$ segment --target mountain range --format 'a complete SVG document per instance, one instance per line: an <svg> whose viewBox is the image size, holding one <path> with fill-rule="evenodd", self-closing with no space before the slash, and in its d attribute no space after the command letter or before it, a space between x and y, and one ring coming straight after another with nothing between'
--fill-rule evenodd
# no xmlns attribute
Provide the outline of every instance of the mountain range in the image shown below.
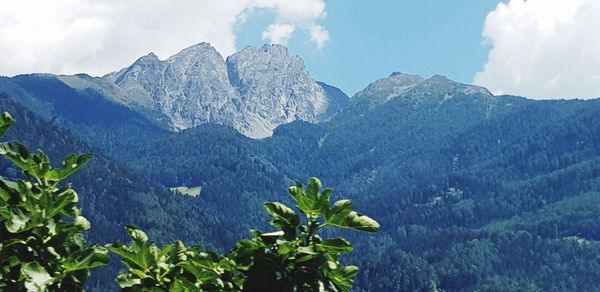
<svg viewBox="0 0 600 292"><path fill-rule="evenodd" d="M246 47L225 60L209 43L201 43L185 49L165 60L160 60L155 54L151 53L138 59L130 66L101 77L94 77L84 74L69 76L37 75L37 77L52 78L79 93L93 92L102 96L104 102L119 105L132 110L144 117L146 121L169 131L178 131L209 123L221 124L231 126L247 136L254 138L263 138L271 135L273 130L278 126L298 119L315 123L328 120L348 101L348 97L336 88L314 81L307 71L301 58L289 54L287 48L279 45L266 45L260 48ZM18 76L16 83L25 76Z"/></svg>
<svg viewBox="0 0 600 292"><path fill-rule="evenodd" d="M110 242L123 237L115 231L130 223L141 227L160 243L180 239L218 250L226 250L250 228L268 228L261 207L265 200L289 201L284 190L295 180L303 181L315 175L335 191L333 196L351 198L357 208L381 222L381 231L373 237L363 238L344 233L355 245L355 252L346 260L360 266L357 291L595 291L600 273L600 208L600 100L562 100L540 101L509 95L495 96L482 87L460 83L438 75L429 78L397 72L375 81L350 98L337 88L312 79L298 56L291 56L283 46L247 47L224 60L209 44L197 44L161 62L153 53L138 59L133 65L101 77L34 74L0 78L0 106L16 116L17 123L11 137L47 151L56 160L69 151L93 152L98 155L87 169L71 181L81 195L83 211L93 225L89 236L97 242ZM94 275L88 286L90 290L115 289L110 283L115 266ZM201 190L195 198L169 189L185 187ZM7 162L2 162L2 175L10 177L17 175Z"/></svg>

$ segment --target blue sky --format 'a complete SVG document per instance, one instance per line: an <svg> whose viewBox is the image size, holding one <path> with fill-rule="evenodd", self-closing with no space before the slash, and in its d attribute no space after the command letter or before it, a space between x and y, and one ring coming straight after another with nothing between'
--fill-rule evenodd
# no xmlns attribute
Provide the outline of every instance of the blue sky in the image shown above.
<svg viewBox="0 0 600 292"><path fill-rule="evenodd" d="M326 1L328 15L319 23L330 31L330 41L320 50L299 33L290 39L287 45L291 52L302 57L311 73L315 78L339 87L351 95L362 89L372 81L386 76L395 71L420 74L426 77L437 74L444 75L452 79L467 83L472 82L476 72L482 69L490 49L490 43L486 44L482 36L482 31L486 15L495 8L500 1L494 0L457 0L453 1L431 0L417 1ZM265 42L261 36L264 29L275 17L274 13L266 11L255 12L246 22L236 26L237 46L252 45L259 46Z"/></svg>

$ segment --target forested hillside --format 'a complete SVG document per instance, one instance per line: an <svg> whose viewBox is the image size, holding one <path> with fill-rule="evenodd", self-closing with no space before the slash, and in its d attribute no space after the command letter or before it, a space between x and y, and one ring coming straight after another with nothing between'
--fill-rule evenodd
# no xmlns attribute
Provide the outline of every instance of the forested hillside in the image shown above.
<svg viewBox="0 0 600 292"><path fill-rule="evenodd" d="M21 141L31 149L43 149L55 162L70 153L95 153L94 159L78 173L69 179L80 195L80 204L84 215L91 221L93 228L88 235L90 241L101 243L110 243L116 240L123 240L127 237L123 231L126 225L133 224L145 230L158 242L169 242L180 239L193 244L217 243L208 247L223 250L223 245L218 241L204 240L208 238L218 238L230 243L242 236L241 228L233 222L221 222L219 218L211 215L212 211L202 204L196 204L197 199L187 196L176 195L167 188L149 179L142 174L129 170L125 161L117 161L101 153L99 149L86 144L70 132L40 117L17 104L3 94L0 98L0 108L12 114L17 122L6 135L5 139ZM93 275L89 286L102 290L108 287L117 288L114 278L119 263L113 260L111 269L102 269ZM0 160L1 175L9 178L19 175L19 171L6 160ZM227 229L232 233L223 233Z"/></svg>
<svg viewBox="0 0 600 292"><path fill-rule="evenodd" d="M82 198L82 209L94 227L90 237L99 242L108 242L116 238L115 229L131 223L146 229L161 242L177 238L226 250L250 228L262 226L266 219L261 210L263 202L275 199L289 203L283 189L294 180L304 181L310 176L318 176L338 193L353 200L360 209L381 223L381 230L376 236L360 238L344 233L355 245L355 252L347 259L361 267L357 291L595 291L600 277L600 192L600 100L580 101L535 101L513 96L494 96L482 89L464 85L437 76L417 84L396 96L375 98L379 91L365 91L329 122L314 124L299 121L278 127L272 137L260 140L249 139L228 126L209 124L175 133L139 131L132 128L124 130L127 140L112 141L111 126L93 123L97 131L87 131L73 123L44 123L42 119L6 97L1 100L2 110L10 111L19 121L10 133L33 148L39 147L58 157L72 151L98 153L94 161L73 180ZM198 198L171 192L168 187L202 187ZM126 112L122 123L129 123L135 114ZM59 121L67 120L66 114L54 113ZM14 171L2 164L8 177ZM97 133L106 133L103 140L97 138Z"/></svg>

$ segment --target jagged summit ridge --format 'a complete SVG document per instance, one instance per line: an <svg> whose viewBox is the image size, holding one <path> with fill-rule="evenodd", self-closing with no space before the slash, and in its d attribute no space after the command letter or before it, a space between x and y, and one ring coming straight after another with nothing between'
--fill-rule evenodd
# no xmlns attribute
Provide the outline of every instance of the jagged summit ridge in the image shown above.
<svg viewBox="0 0 600 292"><path fill-rule="evenodd" d="M227 58L227 66L230 82L244 98L244 101L250 109L248 114L254 119L264 121L263 127L273 129L278 125L291 122L296 119L312 122L319 122L322 114L326 113L328 106L328 99L323 88L312 79L300 57L296 56L291 56L286 48L280 45L266 45L260 48L247 47Z"/></svg>
<svg viewBox="0 0 600 292"><path fill-rule="evenodd" d="M383 78L375 81L370 84L363 90L354 95L352 99L356 102L368 103L371 108L375 106L382 105L393 99L403 96L414 100L433 99L442 102L451 98L456 94L461 94L469 96L479 95L487 97L494 97L486 88L473 85L464 84L447 78L441 75L435 75L428 79L418 75L409 74L398 72L393 72L387 78Z"/></svg>
<svg viewBox="0 0 600 292"><path fill-rule="evenodd" d="M155 54L151 53L136 60L132 65L117 72L107 74L104 78L115 84L119 88L120 96L117 100L143 113L162 126L175 130L190 128L206 123L216 123L230 125L249 137L258 138L270 136L277 126L299 119L311 122L318 122L329 118L329 114L337 111L334 107L341 107L340 100L329 101L327 92L312 79L300 57L290 55L286 47L279 45L265 45L260 48L248 46L224 60L217 50L207 43L201 43L187 48L163 61L159 60Z"/></svg>
<svg viewBox="0 0 600 292"><path fill-rule="evenodd" d="M369 99L372 105L381 105L396 97L401 95L407 92L416 86L424 82L426 80L421 76L408 74L397 72L393 72L389 77L377 80L370 84L363 90L357 93L353 98L354 100Z"/></svg>

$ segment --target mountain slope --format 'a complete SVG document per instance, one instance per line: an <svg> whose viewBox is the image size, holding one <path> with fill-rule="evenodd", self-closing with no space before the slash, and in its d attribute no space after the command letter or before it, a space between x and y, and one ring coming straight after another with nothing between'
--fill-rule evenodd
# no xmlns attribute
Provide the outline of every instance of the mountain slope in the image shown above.
<svg viewBox="0 0 600 292"><path fill-rule="evenodd" d="M79 203L85 216L91 223L92 227L88 235L88 241L99 243L109 243L126 238L125 226L131 224L138 226L149 232L153 239L159 242L172 242L177 239L182 239L190 243L203 244L213 248L229 247L242 236L245 230L226 222L220 221L222 217L209 215L216 206L202 203L203 199L199 199L175 194L167 188L148 179L144 174L132 171L127 165L128 161L117 161L83 142L55 122L46 120L15 102L5 95L0 94L0 110L9 112L15 119L15 123L4 138L9 141L17 140L25 144L30 150L41 149L50 156L52 163L57 164L69 153L94 153L94 158L79 172L69 179L80 198ZM110 268L94 273L88 288L96 288L100 291L117 290L114 280L119 264L113 261ZM9 161L2 159L0 163L0 175L7 177L16 177L21 175ZM198 222L204 223L199 227Z"/></svg>
<svg viewBox="0 0 600 292"><path fill-rule="evenodd" d="M600 275L600 269L591 269L588 273L572 265L593 265L600 250L596 230L600 227L594 212L579 212L577 208L558 214L553 220L560 228L558 233L549 232L544 220L509 225L493 230L486 229L488 225L515 217L517 222L530 213L546 214L547 206L564 206L572 204L579 194L595 191L599 188L600 160L600 100L582 101L535 101L513 96L493 96L483 88L461 84L440 76L434 76L406 89L403 83L386 82L371 95L355 96L341 113L329 122L314 124L298 121L278 127L273 136L259 141L249 139L221 127L203 127L178 133L140 149L130 149L132 165L165 184L183 183L192 186L200 185L209 192L223 196L230 192L256 194L255 200L288 200L281 190L294 179L304 180L308 176L317 175L338 194L351 198L361 210L374 216L382 225L382 232L371 239L360 239L351 234L343 234L357 243L350 261L361 263L360 287L368 291L413 290L430 291L433 285L449 291L500 290L512 287L528 290L588 290L595 285L591 279ZM173 172L167 176L162 175L163 161L170 164ZM538 273L531 268L540 265L551 266L545 273ZM519 251L519 264L511 265L514 249ZM584 246L573 245L573 235L588 243ZM375 103L360 104L357 98L374 99ZM260 218L248 219L242 221L250 227ZM239 181L244 183L232 189L230 181ZM146 163L147 156L164 158ZM246 204L253 201L251 197L241 196ZM553 259L569 257L567 264Z"/></svg>
<svg viewBox="0 0 600 292"><path fill-rule="evenodd" d="M141 136L148 142L165 135L167 131L148 121L145 117L104 95L111 87L103 83L104 87L87 87L90 84L98 84L97 79L86 75L70 76L57 76L42 74L33 74L0 79L0 94L7 94L13 100L44 118L73 132L86 142L99 148L108 154L116 153L132 144L138 144ZM87 81L86 86L82 88L70 86L62 80L81 83Z"/></svg>
<svg viewBox="0 0 600 292"><path fill-rule="evenodd" d="M319 176L338 196L351 198L359 210L372 215L383 225L380 234L362 239L351 233L341 233L355 243L355 251L347 260L360 266L357 291L553 291L588 291L597 289L600 222L595 208L600 182L600 100L578 101L536 101L514 96L494 96L484 88L452 81L442 76L424 77L398 73L374 82L350 99L335 89L311 80L298 58L291 57L280 47L247 48L225 61L205 44L163 61L150 54L133 65L101 79L87 76L27 76L0 80L5 91L13 93L21 103L58 124L65 127L108 154L102 162L106 169L76 182L96 194L93 203L81 202L103 234L119 224L134 223L152 231L159 239L180 238L193 241L205 241L225 249L247 229L265 226L261 203L267 200L290 202L284 188L295 180L305 181L308 176ZM57 149L90 149L65 142L69 134L49 136L59 130L52 128L19 138L51 149L53 139L61 142ZM198 198L170 194L166 187L199 187L203 190ZM239 134L258 135L279 124L271 137L255 140ZM163 131L179 122L184 128L193 125L193 116L199 120L199 126L174 132ZM224 92L219 100L192 96L197 92ZM93 104L82 118L76 115L79 102ZM116 136L120 123L132 128ZM117 157L126 165L111 166L112 157ZM131 180L114 179L122 190L113 185L114 173ZM235 112L227 112L227 103L237 103ZM28 124L18 132L29 133L33 127ZM82 125L97 130L97 134L87 133ZM231 115L226 123L213 117ZM195 65L199 53L208 59ZM322 107L323 94L327 96L327 108ZM243 123L259 125L243 129ZM191 107L199 112L185 113Z"/></svg>

